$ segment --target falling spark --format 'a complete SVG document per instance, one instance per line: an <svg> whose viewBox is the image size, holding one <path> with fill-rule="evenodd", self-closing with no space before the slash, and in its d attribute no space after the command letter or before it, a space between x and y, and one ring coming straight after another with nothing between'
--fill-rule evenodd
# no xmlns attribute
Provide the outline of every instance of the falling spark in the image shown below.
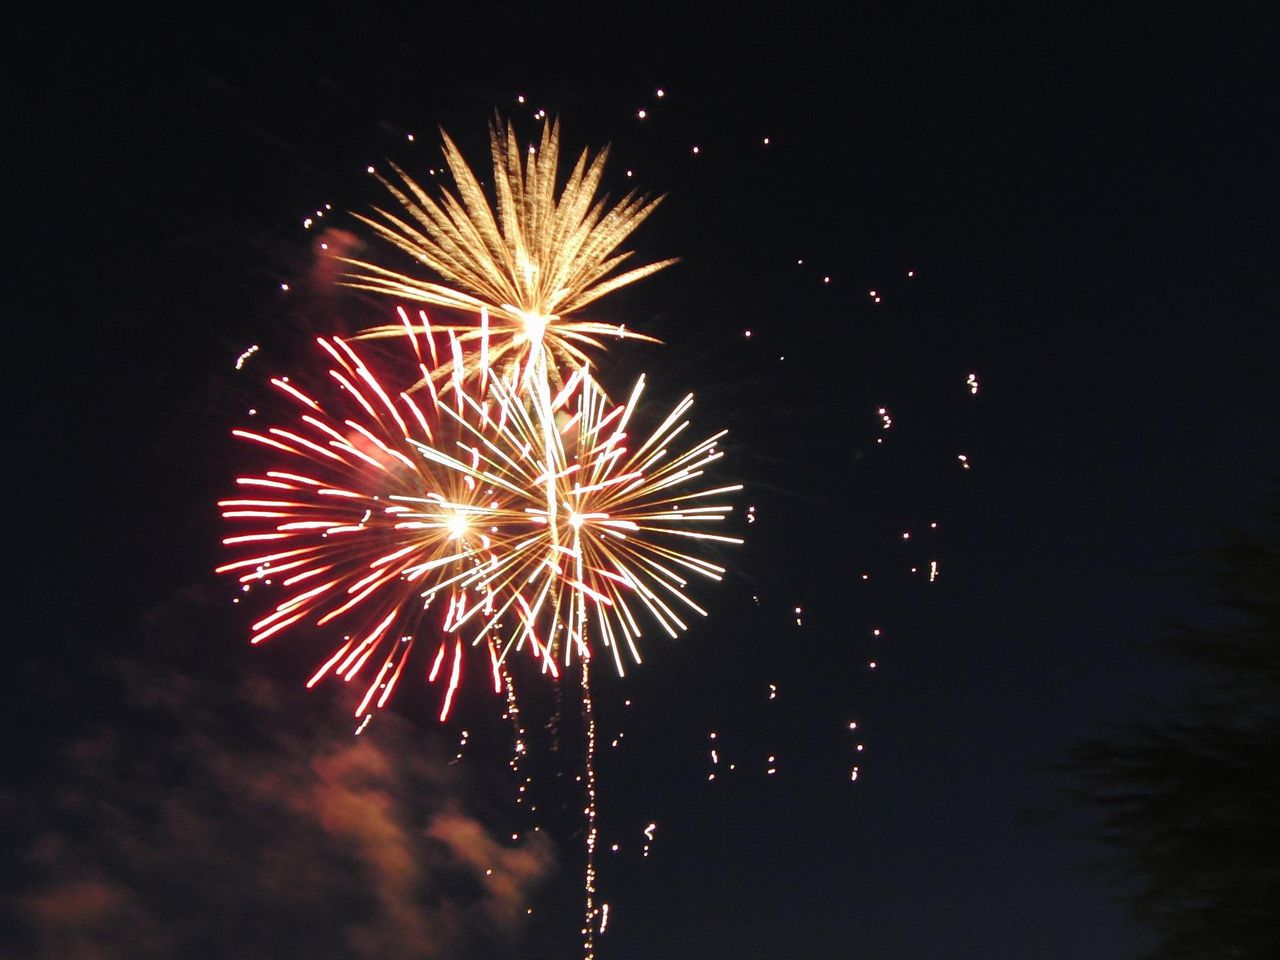
<svg viewBox="0 0 1280 960"><path fill-rule="evenodd" d="M235 362L234 367L237 371L241 370L248 359L254 355L260 349L258 344L253 344L244 350L237 358Z"/></svg>
<svg viewBox="0 0 1280 960"><path fill-rule="evenodd" d="M595 853L598 837L597 817L598 813L595 763L596 741L596 729L590 685L590 655L583 657L581 663L581 687L585 742L586 805L585 810L587 823L586 846L586 862L584 878L584 915L583 936L584 960L591 960L594 956L594 924L598 911L594 904L596 889ZM607 920L607 904L604 904L600 928L602 934Z"/></svg>
<svg viewBox="0 0 1280 960"><path fill-rule="evenodd" d="M979 383L976 373L969 373L965 383L968 387L971 395L977 395L979 388Z"/></svg>

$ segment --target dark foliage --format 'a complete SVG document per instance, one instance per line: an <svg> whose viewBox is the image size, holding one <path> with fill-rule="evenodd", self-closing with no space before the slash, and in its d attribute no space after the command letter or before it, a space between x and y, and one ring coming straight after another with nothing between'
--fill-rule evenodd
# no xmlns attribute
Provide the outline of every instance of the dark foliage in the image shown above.
<svg viewBox="0 0 1280 960"><path fill-rule="evenodd" d="M1134 913L1158 935L1152 960L1259 960L1280 957L1280 498L1276 496L1260 533L1229 535L1193 572L1211 604L1209 613L1164 631L1158 647L1194 671L1195 680L1180 704L1161 709L1152 719L1131 722L1077 747L1070 763L1076 795L1098 814L1094 836L1114 848L1116 867L1133 885Z"/></svg>

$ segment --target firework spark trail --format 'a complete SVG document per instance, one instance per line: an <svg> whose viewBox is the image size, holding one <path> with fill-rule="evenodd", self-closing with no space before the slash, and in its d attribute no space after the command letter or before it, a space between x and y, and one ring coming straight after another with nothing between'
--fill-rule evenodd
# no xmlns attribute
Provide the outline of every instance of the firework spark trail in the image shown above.
<svg viewBox="0 0 1280 960"><path fill-rule="evenodd" d="M596 775L595 764L596 742L596 728L590 684L590 654L581 659L581 684L585 747L585 758L584 763L586 803L584 812L587 820L586 851L586 862L584 876L584 922L582 927L584 960L593 960L594 956L597 918L600 914L595 904L596 884L595 854L598 840ZM599 932L603 933L605 920L601 918Z"/></svg>
<svg viewBox="0 0 1280 960"><path fill-rule="evenodd" d="M556 194L560 141L558 122L544 125L540 143L522 152L511 127L496 121L489 133L495 199L492 203L454 142L442 132L444 159L455 181L456 194L442 189L437 199L393 163L396 180L378 177L400 208L395 212L374 208L375 217L357 215L382 238L430 270L443 283L403 273L367 261L344 260L356 269L345 282L352 287L474 315L483 310L490 323L484 331L472 325L439 325L435 329L454 333L466 348L477 344L500 376L519 369L524 382L540 359L551 382L559 385L562 372L588 362L588 350L604 350L604 337L657 341L619 325L568 317L609 293L652 274L677 261L669 259L617 272L631 254L616 252L619 245L639 227L661 201L630 193L611 206L598 193L608 152L583 152ZM388 325L365 331L367 337L403 336L402 326ZM440 371L445 380L452 374L448 363Z"/></svg>

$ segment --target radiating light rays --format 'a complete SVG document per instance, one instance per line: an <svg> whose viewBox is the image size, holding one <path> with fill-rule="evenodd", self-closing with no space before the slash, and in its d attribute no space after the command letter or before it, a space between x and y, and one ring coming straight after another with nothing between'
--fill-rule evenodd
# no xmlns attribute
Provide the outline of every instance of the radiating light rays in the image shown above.
<svg viewBox="0 0 1280 960"><path fill-rule="evenodd" d="M424 390L418 398L385 386L350 345L337 338L317 340L329 359L328 378L305 390L284 377L271 381L295 411L293 422L261 431L235 430L235 436L270 450L275 469L236 480L243 495L218 503L235 532L223 542L245 556L217 567L219 573L234 573L245 588L267 584L286 593L276 606L252 625L252 642L259 643L285 630L348 629L309 681L310 687L329 674L369 683L355 714L385 705L401 677L416 642L433 642L420 627L425 612L436 602L445 634L471 603L486 603L489 598L468 593L461 585L471 570L501 549L514 524L526 525L525 515L509 505L511 492L479 483L474 474L444 468L420 455L416 443L446 443L460 435L452 424L462 416L443 417L438 397ZM449 646L453 648L445 712L458 683L461 645L442 642L436 657L437 669ZM479 464L478 452L458 454Z"/></svg>
<svg viewBox="0 0 1280 960"><path fill-rule="evenodd" d="M528 534L507 539L503 549L491 551L463 580L463 586L499 597L486 620L475 607L467 616L481 620L479 633L488 636L502 620L515 619L515 627L506 631L501 657L528 641L566 664L598 645L608 650L619 673L625 673L625 662L642 660L638 642L648 621L673 638L686 629L689 613L706 614L686 590L693 575L718 581L725 569L694 552L698 546L742 543L739 538L720 532L733 507L709 500L737 492L741 485L701 486L705 469L723 456L717 445L723 432L680 450L677 441L687 428L692 398L687 396L644 440L632 441L629 433L645 384L642 376L624 405L609 401L584 367L579 369L547 407L521 400L505 384L495 384L489 418L464 424L484 448L475 466L423 445L421 455L480 483L518 495L528 522Z"/></svg>
<svg viewBox="0 0 1280 960"><path fill-rule="evenodd" d="M597 647L608 651L618 671L641 659L639 640L651 624L672 638L687 628L690 614L706 614L686 589L695 577L719 580L725 569L700 554L699 548L742 542L722 531L733 507L722 501L741 487L705 485L705 470L721 458L720 433L683 447L692 397L686 397L648 433L631 436L645 386L641 376L624 404L610 401L585 367L576 368L553 396L542 377L523 390L514 369L503 380L488 372L469 384L455 365L454 392L437 391L429 357L412 334L417 364L403 363L396 382L379 378L351 345L338 338L318 340L329 361L328 380L306 389L283 377L271 381L294 411L293 421L261 431L237 430L234 435L269 450L277 468L236 481L245 495L219 504L235 531L223 543L246 555L218 568L244 584L278 587L285 596L252 626L255 644L288 630L348 629L308 682L311 686L330 675L368 683L356 715L386 705L417 642L435 645L428 680L445 684L442 719L454 700L467 645L485 647L498 694L505 686L501 671L512 651L527 651L551 674Z"/></svg>
<svg viewBox="0 0 1280 960"><path fill-rule="evenodd" d="M436 198L393 163L395 179L378 176L400 208L394 212L375 207L375 217L358 216L382 238L421 263L435 277L423 278L363 260L346 260L357 270L347 276L349 286L476 315L484 310L489 326L483 331L470 324L438 324L436 330L453 332L474 360L482 338L489 346L488 362L503 377L515 368L528 373L535 358L543 358L547 377L558 386L565 371L588 362L590 350L604 350L606 338L654 339L621 326L569 316L609 293L674 263L671 258L618 272L631 255L617 250L662 200L630 193L614 204L597 196L608 151L583 152L556 195L560 143L558 122L545 123L539 144L521 152L513 129L499 120L489 130L495 199L492 203L453 141L442 132L444 157L455 182L456 194L443 189ZM404 335L402 325L385 325L364 332L375 337Z"/></svg>
<svg viewBox="0 0 1280 960"><path fill-rule="evenodd" d="M593 381L584 377L565 411L572 412L562 427L564 467L557 471L556 510L545 515L546 543L559 543L560 575L546 580L558 594L558 607L566 636L562 643L565 656L585 644L589 630L610 653L620 674L627 656L638 663L642 659L636 642L643 632L639 610L671 638L687 628L688 613L706 614L686 591L691 574L718 581L725 569L690 551L693 541L740 544L740 539L711 531L722 527L732 507L706 500L736 492L739 486L701 488L697 482L707 466L720 458L719 433L679 453L675 442L689 425L683 418L693 401L687 396L642 443L630 443L628 433L645 383L641 377L625 406L612 404Z"/></svg>

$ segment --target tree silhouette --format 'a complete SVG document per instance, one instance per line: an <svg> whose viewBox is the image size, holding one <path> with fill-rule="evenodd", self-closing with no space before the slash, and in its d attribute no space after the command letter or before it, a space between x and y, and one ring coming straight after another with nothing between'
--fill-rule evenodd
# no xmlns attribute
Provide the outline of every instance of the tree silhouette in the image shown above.
<svg viewBox="0 0 1280 960"><path fill-rule="evenodd" d="M1132 908L1159 938L1152 960L1244 960L1280 958L1280 489L1274 493L1260 533L1229 535L1190 572L1210 600L1210 611L1196 621L1164 630L1156 646L1192 669L1195 678L1188 694L1176 706L1159 708L1152 718L1132 721L1076 747L1068 764L1076 797L1097 814L1092 835L1114 849L1114 865L1133 885Z"/></svg>

